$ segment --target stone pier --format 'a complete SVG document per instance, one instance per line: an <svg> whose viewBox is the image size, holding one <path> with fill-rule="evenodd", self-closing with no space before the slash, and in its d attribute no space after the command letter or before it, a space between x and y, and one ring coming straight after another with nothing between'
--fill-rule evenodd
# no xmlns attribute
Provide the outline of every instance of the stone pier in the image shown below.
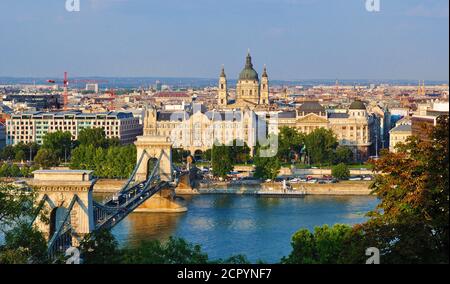
<svg viewBox="0 0 450 284"><path fill-rule="evenodd" d="M44 235L49 240L59 227L68 211L71 202L76 195L79 200L75 204L69 216L70 222L74 232L72 240L73 245L77 245L79 240L85 235L91 233L95 227L94 220L92 191L94 183L92 176L92 171L76 170L40 170L33 172L34 178L27 183L38 191L37 202L41 201L46 194L48 197L41 212L43 212L46 218L37 218L34 224Z"/></svg>

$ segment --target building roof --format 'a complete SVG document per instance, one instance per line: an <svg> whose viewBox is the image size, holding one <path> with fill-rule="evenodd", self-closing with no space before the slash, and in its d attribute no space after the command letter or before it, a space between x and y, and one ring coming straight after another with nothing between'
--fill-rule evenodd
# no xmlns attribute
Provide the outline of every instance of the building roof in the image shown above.
<svg viewBox="0 0 450 284"><path fill-rule="evenodd" d="M391 133L394 132L411 132L412 130L412 126L410 125L400 125L394 128L390 131Z"/></svg>
<svg viewBox="0 0 450 284"><path fill-rule="evenodd" d="M162 111L157 113L157 120L160 121L182 121L187 119L189 115L185 112L172 112Z"/></svg>
<svg viewBox="0 0 450 284"><path fill-rule="evenodd" d="M283 111L285 112L281 112L278 114L278 118L296 118L296 112L294 111Z"/></svg>
<svg viewBox="0 0 450 284"><path fill-rule="evenodd" d="M153 98L187 98L191 97L186 93L182 92L161 92L154 95L153 94Z"/></svg>
<svg viewBox="0 0 450 284"><path fill-rule="evenodd" d="M246 80L255 81L259 81L258 73L253 69L253 66L250 54L249 52L246 58L246 63L244 68L241 72L239 76L239 80Z"/></svg>
<svg viewBox="0 0 450 284"><path fill-rule="evenodd" d="M117 112L117 111L97 113L83 113L77 110L78 111L72 111L50 112L44 112L40 111L32 112L25 112L18 114L13 114L11 118L18 119L29 116L33 118L42 118L43 116L50 117L59 118L63 118L67 116L72 116L75 118L85 119L86 118L112 118L119 119L130 118L134 117L132 112Z"/></svg>
<svg viewBox="0 0 450 284"><path fill-rule="evenodd" d="M366 106L365 105L362 101L358 100L356 100L350 105L349 109L354 110L366 110Z"/></svg>
<svg viewBox="0 0 450 284"><path fill-rule="evenodd" d="M312 102L306 102L302 104L299 108L299 111L302 112L325 112L325 108L322 105L315 101L310 101Z"/></svg>
<svg viewBox="0 0 450 284"><path fill-rule="evenodd" d="M328 116L329 119L346 119L350 116L346 113L329 113Z"/></svg>

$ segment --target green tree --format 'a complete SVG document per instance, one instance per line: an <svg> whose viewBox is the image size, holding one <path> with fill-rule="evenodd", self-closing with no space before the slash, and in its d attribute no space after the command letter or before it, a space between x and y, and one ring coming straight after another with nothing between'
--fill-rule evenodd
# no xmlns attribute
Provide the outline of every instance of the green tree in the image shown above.
<svg viewBox="0 0 450 284"><path fill-rule="evenodd" d="M5 244L0 247L0 264L42 264L49 263L49 259L47 253L47 243L41 232L28 224L22 223L5 233Z"/></svg>
<svg viewBox="0 0 450 284"><path fill-rule="evenodd" d="M338 146L334 154L333 163L336 164L344 163L345 164L351 164L354 160L354 156L353 152L349 147L345 146Z"/></svg>
<svg viewBox="0 0 450 284"><path fill-rule="evenodd" d="M72 148L72 136L70 132L57 131L57 132L48 133L44 136L43 141L42 149L45 149L52 152L55 157L60 161L65 159L70 153ZM40 153L38 152L37 156Z"/></svg>
<svg viewBox="0 0 450 284"><path fill-rule="evenodd" d="M347 180L350 176L350 171L347 165L343 163L341 163L337 165L332 167L332 176L337 179L340 180Z"/></svg>
<svg viewBox="0 0 450 284"><path fill-rule="evenodd" d="M305 142L305 136L300 132L294 128L288 127L281 127L279 135L279 146L277 157L282 161L287 163L288 162L299 157L302 146Z"/></svg>
<svg viewBox="0 0 450 284"><path fill-rule="evenodd" d="M84 264L114 264L120 262L121 254L117 240L116 240L109 230L97 230L88 235L84 237L80 244L80 250L82 259Z"/></svg>
<svg viewBox="0 0 450 284"><path fill-rule="evenodd" d="M438 117L438 123L430 135L430 139L422 140L416 137L411 137L407 143L398 147L399 152L395 153L383 152L381 158L373 163L375 172L379 172L372 186L373 191L381 200L376 210L370 213L370 220L359 228L364 233L364 241L361 245L374 244L381 250L383 263L449 263L449 146L448 142L449 136L448 116Z"/></svg>
<svg viewBox="0 0 450 284"><path fill-rule="evenodd" d="M21 177L22 175L22 173L20 169L17 165L14 164L10 166L10 176L13 177Z"/></svg>
<svg viewBox="0 0 450 284"><path fill-rule="evenodd" d="M281 164L278 158L275 153L271 153L271 149L270 146L264 147L257 145L256 155L254 159L255 168L255 172L254 176L258 178L265 179L269 179L274 180L278 175L281 168ZM268 139L276 139L275 135ZM268 155L270 157L264 157Z"/></svg>
<svg viewBox="0 0 450 284"><path fill-rule="evenodd" d="M330 163L332 160L333 154L338 145L337 140L332 130L327 129L323 128L318 128L306 136L305 141L308 154L312 163L318 163L323 164Z"/></svg>
<svg viewBox="0 0 450 284"><path fill-rule="evenodd" d="M0 167L0 177L11 177L11 175L10 168L11 168L9 164L5 163Z"/></svg>
<svg viewBox="0 0 450 284"><path fill-rule="evenodd" d="M55 153L50 149L45 148L41 148L38 152L34 160L34 162L40 166L45 169L55 166L59 166L59 159Z"/></svg>
<svg viewBox="0 0 450 284"><path fill-rule="evenodd" d="M1 149L0 154L0 160L13 160L15 157L15 150L14 146L10 145L8 145Z"/></svg>
<svg viewBox="0 0 450 284"><path fill-rule="evenodd" d="M283 261L287 263L327 263L330 258L322 258L322 254L331 255L336 259L333 263L365 263L365 250L370 247L375 247L379 249L381 262L386 264L419 263L449 263L449 172L448 141L449 133L448 116L438 117L438 124L430 135L430 139L422 140L416 137L411 137L407 143L399 145L397 154L383 151L380 159L372 162L374 166L374 171L379 173L372 185L373 193L381 200L377 208L368 214L369 220L365 223L354 226L349 234L344 229L338 242L332 242L336 238L329 234L324 234L325 240L329 243L328 252L314 254L316 243L316 234L312 235L304 230L297 233L293 241L293 253Z"/></svg>
<svg viewBox="0 0 450 284"><path fill-rule="evenodd" d="M106 148L110 146L104 130L103 128L84 128L79 132L78 137L78 141L80 145L84 145L87 146L91 145L95 148L100 148L98 147Z"/></svg>
<svg viewBox="0 0 450 284"><path fill-rule="evenodd" d="M347 241L351 238L353 230L351 226L338 224L330 228L330 227L326 225L322 227L316 227L313 233L306 229L303 229L295 233L292 239L292 243L293 250L289 256L282 259L282 263L289 264L333 264L342 263L344 251L347 249Z"/></svg>
<svg viewBox="0 0 450 284"><path fill-rule="evenodd" d="M19 150L21 151L17 151L15 155L15 160L18 161L22 161L26 160L26 154L24 150Z"/></svg>
<svg viewBox="0 0 450 284"><path fill-rule="evenodd" d="M212 149L207 149L204 153L203 151L202 159L206 161L211 161L212 157Z"/></svg>
<svg viewBox="0 0 450 284"><path fill-rule="evenodd" d="M126 248L124 251L124 259L122 263L131 264L208 264L208 257L206 253L203 253L200 246L187 243L184 239L174 238L171 237L167 242L149 241L142 242L137 248Z"/></svg>
<svg viewBox="0 0 450 284"><path fill-rule="evenodd" d="M212 161L213 172L214 176L219 177L226 178L228 173L233 170L233 164L230 152L230 147L223 145L218 146L214 145L212 151L212 155L213 163Z"/></svg>
<svg viewBox="0 0 450 284"><path fill-rule="evenodd" d="M0 183L0 230L4 232L18 224L22 220L34 216L35 212L33 207L35 198L35 192L31 190L27 190L19 188L10 184Z"/></svg>
<svg viewBox="0 0 450 284"><path fill-rule="evenodd" d="M242 164L247 163L250 158L250 149L246 143L242 141L238 140L234 140L230 150L230 154L233 162L233 164Z"/></svg>
<svg viewBox="0 0 450 284"><path fill-rule="evenodd" d="M21 175L21 176L25 177L29 177L31 175L32 171L31 172L30 167L26 166L24 166L20 169Z"/></svg>
<svg viewBox="0 0 450 284"><path fill-rule="evenodd" d="M71 169L93 170L96 176L104 178L124 178L130 176L134 168L136 161L136 147L133 145L121 146L115 147L117 146L110 147L106 149L100 147L96 148L92 145L80 145L72 151L70 165Z"/></svg>

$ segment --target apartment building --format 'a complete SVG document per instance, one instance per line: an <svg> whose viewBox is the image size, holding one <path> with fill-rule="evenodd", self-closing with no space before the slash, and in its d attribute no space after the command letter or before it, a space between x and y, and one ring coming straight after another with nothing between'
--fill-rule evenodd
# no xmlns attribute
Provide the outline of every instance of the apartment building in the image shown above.
<svg viewBox="0 0 450 284"><path fill-rule="evenodd" d="M44 136L48 133L59 131L69 131L72 135L72 139L76 140L80 131L85 128L103 128L107 138L118 138L122 144L130 144L134 142L137 136L142 135L142 126L139 122L139 118L134 117L132 113L124 112L89 113L89 114L78 111L67 111L65 112L31 112L11 115L6 124L6 143L9 145L14 145L21 142L25 143L36 142L42 145Z"/></svg>

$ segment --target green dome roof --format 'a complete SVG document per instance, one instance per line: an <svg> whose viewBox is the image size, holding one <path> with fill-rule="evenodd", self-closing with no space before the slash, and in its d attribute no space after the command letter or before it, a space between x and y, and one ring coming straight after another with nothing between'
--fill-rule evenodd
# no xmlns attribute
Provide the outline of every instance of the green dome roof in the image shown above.
<svg viewBox="0 0 450 284"><path fill-rule="evenodd" d="M358 100L355 101L351 104L349 109L354 110L366 110L366 106L365 105L362 101Z"/></svg>
<svg viewBox="0 0 450 284"><path fill-rule="evenodd" d="M239 80L246 80L255 81L259 81L258 74L253 68L253 64L252 63L250 54L248 54L246 60L246 64L239 76Z"/></svg>

